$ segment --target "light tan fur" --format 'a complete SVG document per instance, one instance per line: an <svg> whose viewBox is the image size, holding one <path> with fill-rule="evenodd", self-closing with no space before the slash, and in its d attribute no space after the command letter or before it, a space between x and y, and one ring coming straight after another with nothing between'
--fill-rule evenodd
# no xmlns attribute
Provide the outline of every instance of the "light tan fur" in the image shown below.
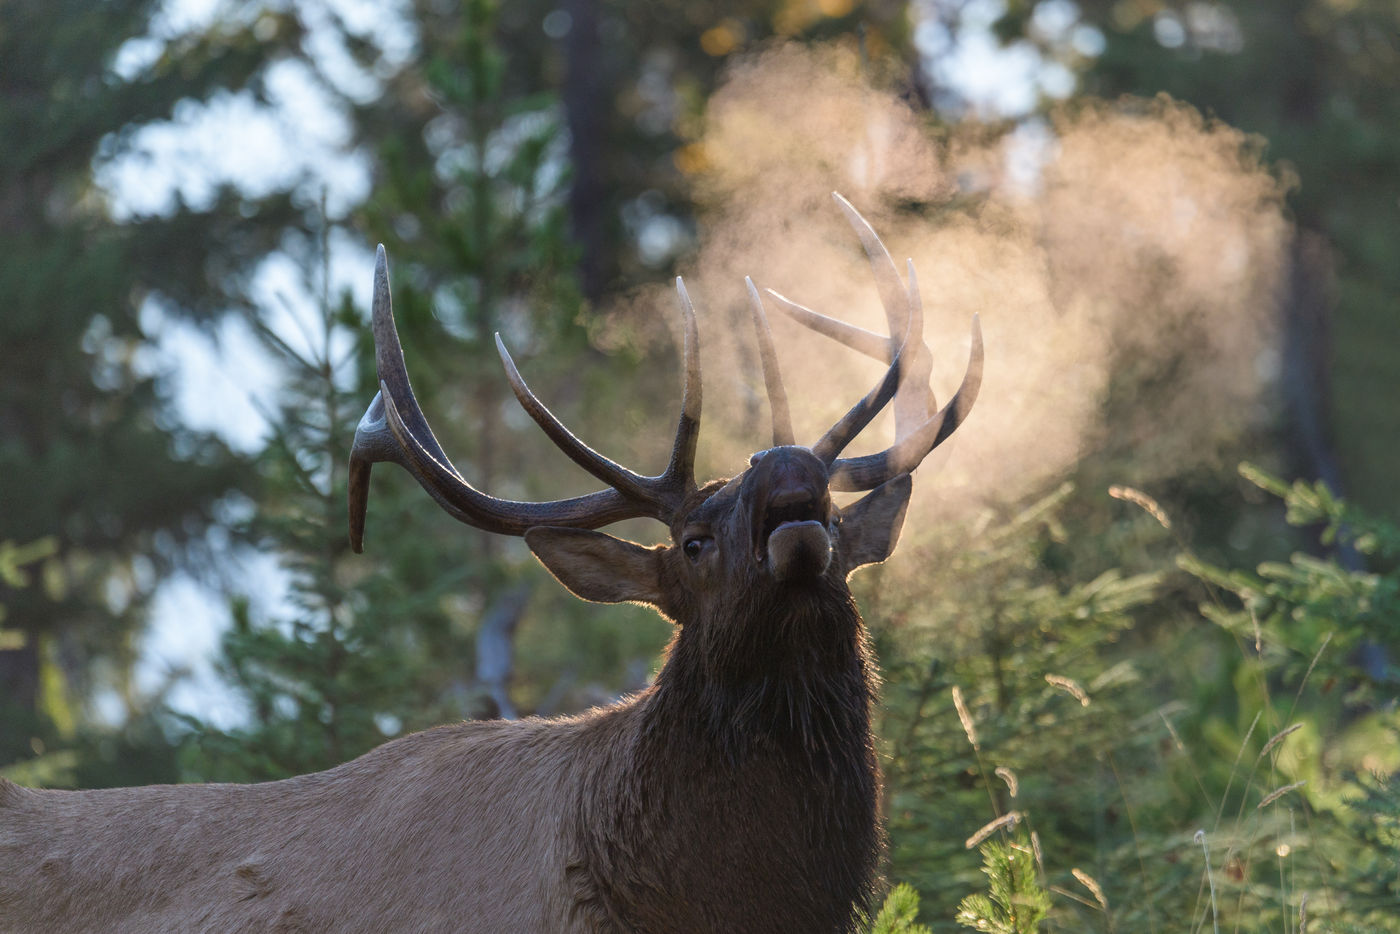
<svg viewBox="0 0 1400 934"><path fill-rule="evenodd" d="M192 934L196 932L509 932L590 930L572 911L564 871L579 855L569 851L581 772L595 767L631 718L594 715L569 720L473 723L442 727L399 739L328 771L257 785L184 785L84 791L29 790L0 780L0 925L5 934Z"/></svg>

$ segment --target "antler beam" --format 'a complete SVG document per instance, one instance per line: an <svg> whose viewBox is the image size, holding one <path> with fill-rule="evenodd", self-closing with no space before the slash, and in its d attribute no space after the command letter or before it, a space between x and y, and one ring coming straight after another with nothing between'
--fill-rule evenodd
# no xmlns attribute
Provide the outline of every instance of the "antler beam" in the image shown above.
<svg viewBox="0 0 1400 934"><path fill-rule="evenodd" d="M349 468L349 515L351 544L356 553L362 550L370 471L375 462L393 462L407 470L442 508L460 521L489 532L519 536L537 525L593 529L628 518L651 517L667 523L695 487L694 464L702 401L697 327L693 307L680 279L676 280L685 322L685 379L681 414L667 471L655 477L640 476L593 450L577 438L530 392L497 335L497 343L512 387L523 407L563 452L611 488L578 497L546 502L524 502L500 499L479 491L463 478L439 445L411 389L393 316L385 249L381 244L377 250L372 317L380 389L356 429Z"/></svg>

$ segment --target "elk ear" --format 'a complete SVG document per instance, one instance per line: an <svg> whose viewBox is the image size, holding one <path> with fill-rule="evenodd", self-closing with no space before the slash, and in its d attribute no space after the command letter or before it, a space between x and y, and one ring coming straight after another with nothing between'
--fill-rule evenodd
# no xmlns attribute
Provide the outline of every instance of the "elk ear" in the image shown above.
<svg viewBox="0 0 1400 934"><path fill-rule="evenodd" d="M596 531L557 527L535 527L525 532L524 539L538 560L572 593L585 600L604 603L637 602L659 607L661 600L661 547L648 548Z"/></svg>
<svg viewBox="0 0 1400 934"><path fill-rule="evenodd" d="M912 489L911 475L905 473L897 476L878 487L842 511L840 530L840 547L848 575L858 568L868 564L883 562L892 553L899 538Z"/></svg>

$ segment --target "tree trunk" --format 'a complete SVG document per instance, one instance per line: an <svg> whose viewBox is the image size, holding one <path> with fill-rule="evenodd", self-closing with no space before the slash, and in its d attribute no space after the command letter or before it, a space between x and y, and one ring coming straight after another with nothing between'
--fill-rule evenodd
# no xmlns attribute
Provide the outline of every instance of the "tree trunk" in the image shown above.
<svg viewBox="0 0 1400 934"><path fill-rule="evenodd" d="M566 0L563 9L571 16L571 27L565 40L566 70L563 99L569 133L573 174L569 203L572 234L580 250L579 265L580 281L584 297L593 302L601 296L607 281L606 197L601 176L601 143L605 130L607 97L602 67L597 0Z"/></svg>

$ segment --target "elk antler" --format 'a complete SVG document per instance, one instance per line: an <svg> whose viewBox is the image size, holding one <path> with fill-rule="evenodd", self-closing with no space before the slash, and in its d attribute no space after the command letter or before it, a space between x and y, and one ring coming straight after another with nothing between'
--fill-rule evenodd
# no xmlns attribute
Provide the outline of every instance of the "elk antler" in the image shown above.
<svg viewBox="0 0 1400 934"><path fill-rule="evenodd" d="M792 428L790 412L786 393L781 377L771 331L761 298L750 277L745 277L757 338L767 394L769 399L773 430L773 442L774 446L795 444L795 436Z"/></svg>
<svg viewBox="0 0 1400 934"><path fill-rule="evenodd" d="M764 377L772 416L774 445L794 444L794 438L786 392L782 382L770 328L761 299L750 278L746 277ZM900 359L897 353L884 379L825 434L811 450L829 466L836 454L858 434L890 400L895 394L901 370ZM770 294L782 300L780 296L770 290Z"/></svg>
<svg viewBox="0 0 1400 934"><path fill-rule="evenodd" d="M889 330L888 338L815 312L769 289L768 293L788 315L809 328L890 365L882 382L835 424L811 449L832 467L831 489L849 491L869 490L902 473L908 473L959 426L974 403L980 387L983 368L983 343L978 315L973 315L970 360L960 387L948 404L938 411L929 381L932 357L923 337L923 311L912 260L908 261L908 285L901 282L896 267L877 234L853 206L836 192L832 194L861 240L877 284ZM897 436L893 446L877 454L841 459L838 454L874 416L893 394Z"/></svg>
<svg viewBox="0 0 1400 934"><path fill-rule="evenodd" d="M609 489L568 499L536 503L498 499L476 489L461 476L439 445L412 392L393 316L385 248L380 244L376 259L372 319L380 389L357 426L349 466L349 505L350 541L355 552L362 551L370 471L375 462L394 462L407 470L444 510L462 522L490 532L522 536L529 528L544 525L593 529L628 518L651 517L668 523L695 487L694 464L701 411L701 385L697 328L693 308L680 278L676 279L685 326L684 350L685 378L681 411L670 461L665 473L652 477L638 475L591 449L570 432L528 389L497 334L496 341L512 387L523 407L561 450L588 472L609 485Z"/></svg>

